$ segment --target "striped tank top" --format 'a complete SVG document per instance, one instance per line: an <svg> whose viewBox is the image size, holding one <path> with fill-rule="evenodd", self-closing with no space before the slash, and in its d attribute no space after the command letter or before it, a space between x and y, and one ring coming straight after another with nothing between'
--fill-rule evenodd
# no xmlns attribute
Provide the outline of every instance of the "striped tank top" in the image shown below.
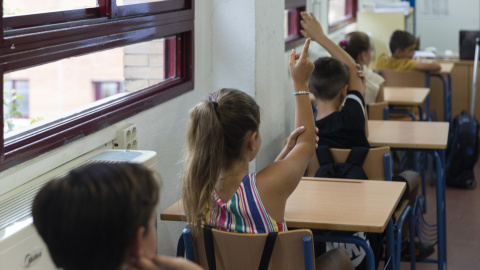
<svg viewBox="0 0 480 270"><path fill-rule="evenodd" d="M229 201L224 203L214 190L212 198L212 202L208 212L205 218L205 223L210 226L225 231L247 233L262 233L287 231L287 227L285 221L280 223L275 221L267 212L264 207L258 192L256 185L255 174L245 175L237 191Z"/></svg>

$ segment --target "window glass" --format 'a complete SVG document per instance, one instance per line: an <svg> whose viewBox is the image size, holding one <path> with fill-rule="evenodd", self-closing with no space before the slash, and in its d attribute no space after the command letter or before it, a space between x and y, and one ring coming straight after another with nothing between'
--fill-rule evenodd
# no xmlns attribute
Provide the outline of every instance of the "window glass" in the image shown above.
<svg viewBox="0 0 480 270"><path fill-rule="evenodd" d="M118 6L125 5L139 4L144 3L164 2L170 2L174 1L178 2L178 0L117 0L116 2Z"/></svg>
<svg viewBox="0 0 480 270"><path fill-rule="evenodd" d="M98 6L97 0L41 0L43 1L35 0L3 0L4 14L7 17L13 15L22 15L48 12L64 10L68 10Z"/></svg>
<svg viewBox="0 0 480 270"><path fill-rule="evenodd" d="M71 57L54 62L4 74L4 90L12 89L13 83L22 80L27 82L26 87L24 82L21 93L19 88L18 93L27 100L27 105L21 103L16 107L19 112L26 110L29 121L19 121L18 116L8 114L4 107L4 122L11 122L10 127L4 127L4 136L7 141L10 136L29 129L31 122L44 124L73 114L115 99L131 93L165 81L165 64L175 67L175 57L166 57L165 53L175 53L175 45L173 50L165 50L164 38L75 57ZM173 63L170 63L164 59L172 59Z"/></svg>
<svg viewBox="0 0 480 270"><path fill-rule="evenodd" d="M330 25L345 18L347 14L346 13L346 0L329 0L328 17L328 21L329 25Z"/></svg>
<svg viewBox="0 0 480 270"><path fill-rule="evenodd" d="M296 36L298 33L297 17L298 15L297 9L286 9L284 13L284 37L287 38L292 36Z"/></svg>

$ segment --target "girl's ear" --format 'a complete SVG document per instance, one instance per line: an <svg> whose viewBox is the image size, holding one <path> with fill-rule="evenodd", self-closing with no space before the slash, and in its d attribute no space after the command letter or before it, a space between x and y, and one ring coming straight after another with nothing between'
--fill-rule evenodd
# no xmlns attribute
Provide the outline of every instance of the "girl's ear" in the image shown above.
<svg viewBox="0 0 480 270"><path fill-rule="evenodd" d="M359 60L358 62L363 65L364 64L365 64L369 52L367 51L363 51L363 53L362 51L358 57L359 57L358 61Z"/></svg>
<svg viewBox="0 0 480 270"><path fill-rule="evenodd" d="M132 240L127 250L126 259L128 260L133 257L135 258L139 258L142 252L142 249L141 251L143 237L146 228L142 225L137 231L136 235L135 236Z"/></svg>
<svg viewBox="0 0 480 270"><path fill-rule="evenodd" d="M256 145L256 141L258 134L257 132L253 132L248 136L247 143L247 150L250 151L255 151Z"/></svg>

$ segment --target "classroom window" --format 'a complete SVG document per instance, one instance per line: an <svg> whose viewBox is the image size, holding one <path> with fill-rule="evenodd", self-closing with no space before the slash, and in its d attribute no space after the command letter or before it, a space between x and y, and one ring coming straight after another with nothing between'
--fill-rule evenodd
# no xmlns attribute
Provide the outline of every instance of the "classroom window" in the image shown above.
<svg viewBox="0 0 480 270"><path fill-rule="evenodd" d="M305 10L305 6L306 4L305 0L285 0L284 23L284 27L285 49L289 50L303 43L304 39L300 31L301 27L300 23L301 17L300 12Z"/></svg>
<svg viewBox="0 0 480 270"><path fill-rule="evenodd" d="M4 133L7 133L13 131L15 127L28 125L29 123L28 116L29 118L29 84L28 80L14 80L10 79L8 80L4 80L3 93L3 111L4 129Z"/></svg>
<svg viewBox="0 0 480 270"><path fill-rule="evenodd" d="M328 15L329 33L347 25L356 21L357 5L357 0L328 0Z"/></svg>
<svg viewBox="0 0 480 270"><path fill-rule="evenodd" d="M193 89L193 6L191 0L97 0L92 4L87 0L77 1L55 0L46 4L33 0L4 0L3 24L0 49L0 71L4 79L3 92L3 102L11 100L4 94L16 84L16 94L24 98L15 100L15 108L28 110L19 111L23 117L29 120L27 125L21 125L15 120L11 129L6 127L11 119L16 120L20 116L10 115L8 119L4 116L12 111L8 106L2 106L4 130L0 147L0 171L64 145L168 100Z"/></svg>

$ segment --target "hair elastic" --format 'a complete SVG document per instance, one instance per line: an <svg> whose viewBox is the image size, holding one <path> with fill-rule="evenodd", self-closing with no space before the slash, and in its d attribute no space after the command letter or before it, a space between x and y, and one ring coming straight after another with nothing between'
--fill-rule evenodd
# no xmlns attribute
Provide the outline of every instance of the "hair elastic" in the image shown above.
<svg viewBox="0 0 480 270"><path fill-rule="evenodd" d="M346 41L344 40L346 39L342 39L340 42L341 46L346 47L347 45Z"/></svg>
<svg viewBox="0 0 480 270"><path fill-rule="evenodd" d="M212 102L214 106L214 110L217 111L218 107L218 103L215 101L210 101Z"/></svg>

